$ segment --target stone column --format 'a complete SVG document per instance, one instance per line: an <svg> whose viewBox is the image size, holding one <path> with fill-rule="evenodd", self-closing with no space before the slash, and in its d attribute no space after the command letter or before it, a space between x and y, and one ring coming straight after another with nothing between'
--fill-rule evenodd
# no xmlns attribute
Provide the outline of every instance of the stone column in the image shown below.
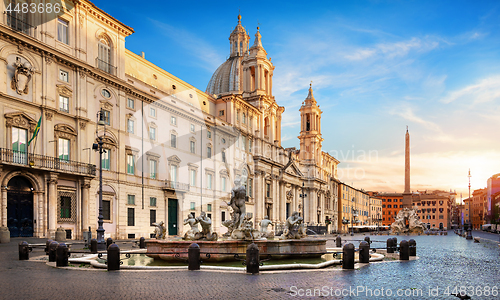
<svg viewBox="0 0 500 300"><path fill-rule="evenodd" d="M280 181L280 221L282 222L286 221L286 200L285 183L284 181Z"/></svg>
<svg viewBox="0 0 500 300"><path fill-rule="evenodd" d="M48 203L48 218L49 222L48 231L48 237L54 240L55 236L55 232L57 227L57 183L58 173L50 173L47 178L49 184L49 188L48 195L49 196Z"/></svg>
<svg viewBox="0 0 500 300"><path fill-rule="evenodd" d="M0 211L1 219L1 226L6 227L7 225L7 191L8 191L5 187L1 187L1 213Z"/></svg>
<svg viewBox="0 0 500 300"><path fill-rule="evenodd" d="M261 207L264 203L265 202L260 200L263 200L258 196L260 196L259 192L262 186L260 177L261 179L260 171L255 171L254 174L254 200L255 206L254 210L255 210L254 222L257 224L263 217L261 214Z"/></svg>
<svg viewBox="0 0 500 300"><path fill-rule="evenodd" d="M81 202L82 206L81 209L82 230L84 231L88 231L89 223L89 206L90 184L91 180L88 178L84 178L81 185L82 187L82 195Z"/></svg>
<svg viewBox="0 0 500 300"><path fill-rule="evenodd" d="M272 200L272 214L273 214L272 218L273 222L277 222L279 220L278 209L277 211L279 199L278 196L278 186L277 181L274 177L274 175L272 175L271 183L272 185L272 196L271 194Z"/></svg>
<svg viewBox="0 0 500 300"><path fill-rule="evenodd" d="M309 214L307 222L312 223L316 223L317 219L317 191L313 189L311 189L309 195Z"/></svg>
<svg viewBox="0 0 500 300"><path fill-rule="evenodd" d="M44 193L40 191L36 192L35 191L36 198L36 202L38 206L38 214L37 223L38 233L38 237L44 237L46 236L45 227L45 222L44 199Z"/></svg>

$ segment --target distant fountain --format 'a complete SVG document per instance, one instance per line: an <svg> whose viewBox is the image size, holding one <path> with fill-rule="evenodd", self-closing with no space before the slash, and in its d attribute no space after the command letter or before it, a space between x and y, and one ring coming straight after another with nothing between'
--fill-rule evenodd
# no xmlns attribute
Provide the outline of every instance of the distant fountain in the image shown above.
<svg viewBox="0 0 500 300"><path fill-rule="evenodd" d="M425 226L419 219L416 213L415 209L404 208L399 212L391 226L391 232L394 234L420 234L424 233Z"/></svg>

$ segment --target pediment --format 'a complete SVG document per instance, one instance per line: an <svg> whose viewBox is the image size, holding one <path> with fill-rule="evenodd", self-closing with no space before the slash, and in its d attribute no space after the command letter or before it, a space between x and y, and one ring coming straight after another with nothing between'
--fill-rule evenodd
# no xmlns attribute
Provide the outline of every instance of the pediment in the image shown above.
<svg viewBox="0 0 500 300"><path fill-rule="evenodd" d="M173 155L169 157L166 159L170 162L180 163L181 162L180 158L176 155Z"/></svg>
<svg viewBox="0 0 500 300"><path fill-rule="evenodd" d="M21 128L28 129L31 131L33 131L37 123L35 119L34 119L24 112L16 112L14 113L8 113L4 115L4 116L6 120L6 127L17 127Z"/></svg>
<svg viewBox="0 0 500 300"><path fill-rule="evenodd" d="M103 108L107 110L111 110L113 108L113 104L111 103L107 100L100 100L101 106L101 108Z"/></svg>
<svg viewBox="0 0 500 300"><path fill-rule="evenodd" d="M77 133L75 129L71 126L67 124L58 124L54 126L54 130L60 132L61 132L73 135L77 135Z"/></svg>
<svg viewBox="0 0 500 300"><path fill-rule="evenodd" d="M71 97L72 95L72 90L67 86L62 84L58 84L57 86L56 84L58 94L67 97Z"/></svg>
<svg viewBox="0 0 500 300"><path fill-rule="evenodd" d="M300 170L296 165L295 162L291 160L283 169L284 172L292 175L302 177L303 175L303 174Z"/></svg>

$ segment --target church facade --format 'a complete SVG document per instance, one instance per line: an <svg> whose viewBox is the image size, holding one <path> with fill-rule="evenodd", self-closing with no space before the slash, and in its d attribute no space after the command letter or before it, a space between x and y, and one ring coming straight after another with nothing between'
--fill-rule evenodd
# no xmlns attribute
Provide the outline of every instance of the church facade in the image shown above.
<svg viewBox="0 0 500 300"><path fill-rule="evenodd" d="M329 230L337 230L340 183L337 178L338 160L322 150L321 113L311 86L299 111L301 115L300 148L283 148L281 144L281 117L284 110L273 97L272 88L274 66L268 58L258 28L252 45L239 15L237 25L229 37L230 56L214 73L204 92L146 60L144 54L136 55L125 48L125 38L135 31L87 1L65 1L66 8L56 18L35 27L36 19L17 13L7 14L0 22L0 55L4 85L0 85L0 167L1 197L0 226L8 227L12 236L54 237L55 230L60 227L66 230L68 238L79 239L88 228L95 234L99 212L99 173L102 167L102 204L105 234L115 239L149 237L154 228L151 223L165 221L170 235L182 235L186 230L183 220L190 214L197 216L204 210L211 217L214 231L225 232L222 222L231 216L227 205L234 180L239 177L247 190L247 212L251 213L255 225L267 215L274 223L284 222L294 211L298 211L309 225L331 223ZM99 167L99 154L92 149L100 137L103 141L102 163Z"/></svg>

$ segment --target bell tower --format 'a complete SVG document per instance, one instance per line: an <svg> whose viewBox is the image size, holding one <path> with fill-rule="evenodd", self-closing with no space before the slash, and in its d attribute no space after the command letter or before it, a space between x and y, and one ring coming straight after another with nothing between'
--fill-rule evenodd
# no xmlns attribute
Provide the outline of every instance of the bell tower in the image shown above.
<svg viewBox="0 0 500 300"><path fill-rule="evenodd" d="M270 60L267 57L267 53L262 45L261 38L260 29L258 26L255 36L254 44L250 47L248 55L242 60L243 72L243 85L244 97L250 96L261 95L272 97L272 79L274 67Z"/></svg>
<svg viewBox="0 0 500 300"><path fill-rule="evenodd" d="M230 43L230 57L239 56L244 56L248 51L248 46L250 38L245 29L241 24L241 15L238 15L238 23L237 25L230 35L229 39Z"/></svg>
<svg viewBox="0 0 500 300"><path fill-rule="evenodd" d="M300 142L300 160L308 160L311 162L320 163L322 148L322 143L323 139L321 133L321 116L322 112L319 107L313 95L312 84L310 84L309 92L307 97L300 108L301 116L301 129L299 138Z"/></svg>

